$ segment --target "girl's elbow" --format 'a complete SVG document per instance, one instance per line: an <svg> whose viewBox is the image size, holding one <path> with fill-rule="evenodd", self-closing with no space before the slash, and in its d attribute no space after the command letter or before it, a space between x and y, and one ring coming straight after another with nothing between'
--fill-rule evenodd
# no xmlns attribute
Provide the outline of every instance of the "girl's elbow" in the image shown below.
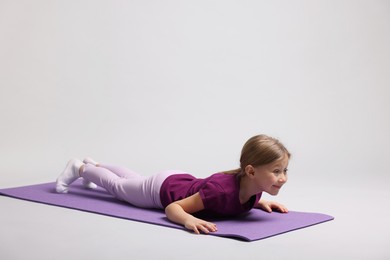
<svg viewBox="0 0 390 260"><path fill-rule="evenodd" d="M165 213L167 216L172 213L172 212L177 211L177 206L181 207L177 204L178 203L173 202L171 203L166 207L165 208Z"/></svg>

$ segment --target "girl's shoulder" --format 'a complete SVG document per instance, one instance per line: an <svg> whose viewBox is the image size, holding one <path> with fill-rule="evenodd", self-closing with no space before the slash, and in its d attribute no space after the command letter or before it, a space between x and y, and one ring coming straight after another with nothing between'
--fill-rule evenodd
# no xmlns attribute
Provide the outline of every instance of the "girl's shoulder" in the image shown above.
<svg viewBox="0 0 390 260"><path fill-rule="evenodd" d="M214 180L221 181L226 181L235 183L237 180L236 175L234 174L227 174L222 172L218 172L211 175L208 179L211 180L216 181Z"/></svg>

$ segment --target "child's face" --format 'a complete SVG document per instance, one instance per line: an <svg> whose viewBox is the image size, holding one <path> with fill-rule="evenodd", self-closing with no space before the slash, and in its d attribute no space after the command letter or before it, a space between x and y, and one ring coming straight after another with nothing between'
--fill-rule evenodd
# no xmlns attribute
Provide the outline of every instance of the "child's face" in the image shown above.
<svg viewBox="0 0 390 260"><path fill-rule="evenodd" d="M289 157L285 155L282 159L276 161L265 165L259 166L254 168L254 180L256 183L259 190L269 193L271 195L277 195L282 187L287 181L287 169L289 161Z"/></svg>

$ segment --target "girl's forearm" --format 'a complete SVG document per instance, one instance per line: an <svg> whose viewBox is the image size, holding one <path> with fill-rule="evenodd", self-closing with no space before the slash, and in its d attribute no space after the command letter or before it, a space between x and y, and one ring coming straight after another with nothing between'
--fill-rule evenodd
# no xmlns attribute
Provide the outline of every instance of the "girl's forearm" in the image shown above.
<svg viewBox="0 0 390 260"><path fill-rule="evenodd" d="M206 233L213 232L217 231L217 228L215 224L195 217L192 215L186 212L180 205L176 203L173 203L169 205L165 208L166 215L170 221L183 225L186 228L192 230L197 234L200 234L201 232Z"/></svg>
<svg viewBox="0 0 390 260"><path fill-rule="evenodd" d="M167 217L169 220L178 224L185 225L185 224L188 220L189 219L194 217L190 214L184 211L182 207L179 205L175 203L172 203L165 208L165 213Z"/></svg>

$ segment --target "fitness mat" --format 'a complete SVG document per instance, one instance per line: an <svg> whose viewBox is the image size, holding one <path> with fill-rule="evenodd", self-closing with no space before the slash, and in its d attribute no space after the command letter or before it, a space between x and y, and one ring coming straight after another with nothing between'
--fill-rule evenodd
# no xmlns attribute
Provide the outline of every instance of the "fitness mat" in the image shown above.
<svg viewBox="0 0 390 260"><path fill-rule="evenodd" d="M0 194L11 197L25 200L95 213L125 219L164 226L173 228L184 229L186 228L169 221L166 217L164 211L160 210L143 209L131 206L130 204L117 200L100 187L93 190L87 189L83 187L79 180L70 186L68 194L59 194L55 192L55 183L48 183L12 188L0 189ZM312 213L291 211L287 214L275 213L277 212L269 213L256 209L252 209L251 211L238 217L226 219L224 218L212 219L208 219L216 224L218 228L217 232L209 233L212 235L223 237L233 238L245 241L253 241L262 239L329 221L335 219L331 216L318 213Z"/></svg>

